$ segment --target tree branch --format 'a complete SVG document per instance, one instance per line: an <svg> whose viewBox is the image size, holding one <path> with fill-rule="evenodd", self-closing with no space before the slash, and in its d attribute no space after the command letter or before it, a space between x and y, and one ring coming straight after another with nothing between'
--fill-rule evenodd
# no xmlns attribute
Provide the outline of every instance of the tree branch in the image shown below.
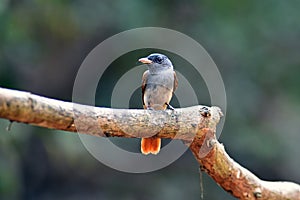
<svg viewBox="0 0 300 200"><path fill-rule="evenodd" d="M88 106L41 97L30 93L0 88L0 118L4 118L13 121L21 122L43 127L87 134L104 137L147 137L152 136L156 137L178 139L191 142L190 148L203 170L207 172L219 185L236 197L240 199L259 199L263 200L268 199L296 199L300 200L300 187L298 184L289 182L270 182L261 180L249 171L231 159L224 149L223 145L217 141L215 135L216 127L222 114L218 107L196 106L168 111L156 111L137 109L113 109Z"/></svg>

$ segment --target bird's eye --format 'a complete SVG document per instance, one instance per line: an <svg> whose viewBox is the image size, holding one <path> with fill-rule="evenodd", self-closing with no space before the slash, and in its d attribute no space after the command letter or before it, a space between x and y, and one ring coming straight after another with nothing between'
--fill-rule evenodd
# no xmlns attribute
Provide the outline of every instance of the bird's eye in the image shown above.
<svg viewBox="0 0 300 200"><path fill-rule="evenodd" d="M158 63L162 63L163 59L162 58L158 56L158 57L155 58L155 62Z"/></svg>

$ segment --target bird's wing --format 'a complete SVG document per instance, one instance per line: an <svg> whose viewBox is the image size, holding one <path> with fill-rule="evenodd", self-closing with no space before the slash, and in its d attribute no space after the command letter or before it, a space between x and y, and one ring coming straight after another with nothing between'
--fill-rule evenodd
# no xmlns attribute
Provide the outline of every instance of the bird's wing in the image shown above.
<svg viewBox="0 0 300 200"><path fill-rule="evenodd" d="M148 70L146 71L145 71L142 77L142 100L144 108L145 108L144 95L145 90L148 77L149 73L149 70Z"/></svg>
<svg viewBox="0 0 300 200"><path fill-rule="evenodd" d="M178 79L177 78L175 70L174 72L174 79L173 92L177 89L178 85Z"/></svg>

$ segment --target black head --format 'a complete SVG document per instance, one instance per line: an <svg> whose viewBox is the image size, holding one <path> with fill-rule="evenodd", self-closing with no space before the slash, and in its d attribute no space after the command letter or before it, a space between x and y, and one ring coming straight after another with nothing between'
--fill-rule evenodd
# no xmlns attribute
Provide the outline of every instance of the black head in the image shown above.
<svg viewBox="0 0 300 200"><path fill-rule="evenodd" d="M166 69L173 69L173 66L171 62L168 57L162 54L156 53L152 53L154 54L151 54L145 58L143 58L139 59L139 61L145 64L148 64L149 69L154 68L159 69L157 68Z"/></svg>
<svg viewBox="0 0 300 200"><path fill-rule="evenodd" d="M147 58L153 62L158 64L162 64L168 59L167 56L163 55L164 54L160 54L154 53L156 54L152 54L147 57Z"/></svg>

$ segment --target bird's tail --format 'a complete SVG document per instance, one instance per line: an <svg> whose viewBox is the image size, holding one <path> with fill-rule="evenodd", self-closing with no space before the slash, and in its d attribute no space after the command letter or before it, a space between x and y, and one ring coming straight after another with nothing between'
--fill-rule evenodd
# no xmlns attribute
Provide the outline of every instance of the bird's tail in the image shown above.
<svg viewBox="0 0 300 200"><path fill-rule="evenodd" d="M144 155L148 155L150 153L155 154L155 155L159 153L161 145L161 139L159 138L153 138L149 137L151 138L142 138L141 143L141 151Z"/></svg>

